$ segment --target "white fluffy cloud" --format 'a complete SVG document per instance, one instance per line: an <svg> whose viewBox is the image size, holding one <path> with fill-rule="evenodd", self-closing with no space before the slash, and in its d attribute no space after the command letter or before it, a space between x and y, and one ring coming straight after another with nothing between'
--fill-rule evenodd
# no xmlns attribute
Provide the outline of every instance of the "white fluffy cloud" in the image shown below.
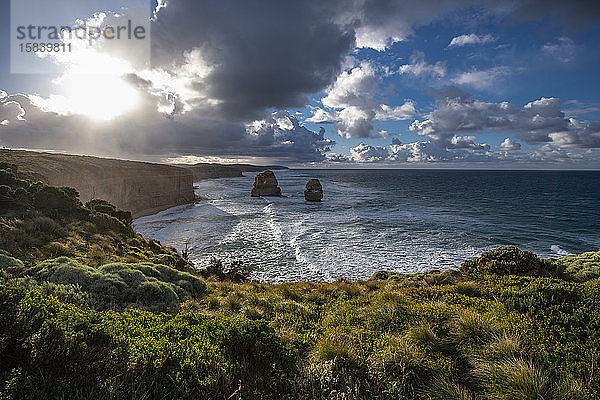
<svg viewBox="0 0 600 400"><path fill-rule="evenodd" d="M516 151L521 149L521 144L517 142L513 142L510 138L505 138L505 140L501 143L499 147L501 150L508 151Z"/></svg>
<svg viewBox="0 0 600 400"><path fill-rule="evenodd" d="M387 149L384 147L367 145L367 144L362 143L357 146L350 149L351 160L362 163L367 162L376 162L383 161L387 159L389 155Z"/></svg>
<svg viewBox="0 0 600 400"><path fill-rule="evenodd" d="M495 41L494 37L489 34L479 36L473 33L469 34L464 34L453 38L447 47L459 47L467 45L476 44L482 44L489 43Z"/></svg>
<svg viewBox="0 0 600 400"><path fill-rule="evenodd" d="M446 67L445 63L439 61L434 64L428 64L425 60L425 54L421 51L416 51L409 57L409 64L405 64L399 67L398 72L400 74L410 74L419 77L423 76L444 77L446 74Z"/></svg>
<svg viewBox="0 0 600 400"><path fill-rule="evenodd" d="M435 141L444 142L456 134L460 134L477 132L481 133L488 129L496 131L514 132L528 144L552 143L562 146L586 148L595 148L600 147L600 123L581 121L566 117L561 110L561 102L559 98L543 98L531 102L520 108L508 102L496 103L483 102L476 100L471 100L463 93L460 97L447 97L439 96L436 101L436 109L427 115L424 121L416 120L410 125L410 130L419 136L428 136Z"/></svg>
<svg viewBox="0 0 600 400"><path fill-rule="evenodd" d="M385 136L384 132L374 134L374 121L379 120L403 120L413 118L417 113L413 102L409 100L398 106L386 105L375 99L382 79L378 71L370 63L364 62L350 70L342 72L321 101L328 110L318 108L307 121L317 123L333 123L335 128L340 135L347 138L366 138L376 136Z"/></svg>
<svg viewBox="0 0 600 400"><path fill-rule="evenodd" d="M417 163L436 162L449 160L451 156L449 151L429 141L416 142L398 145L399 144L394 144L390 145L391 154L389 158L391 161L413 163Z"/></svg>
<svg viewBox="0 0 600 400"><path fill-rule="evenodd" d="M325 107L334 108L344 108L354 106L364 108L373 106L376 103L372 96L377 92L380 83L382 79L374 67L369 62L364 62L349 71L343 71L337 78L332 87L321 101Z"/></svg>
<svg viewBox="0 0 600 400"><path fill-rule="evenodd" d="M331 154L327 156L328 161L339 163L380 163L388 165L404 164L447 163L499 163L508 161L518 163L572 163L585 160L589 162L597 161L597 153L591 149L584 151L570 151L551 144L546 144L531 152L517 152L519 144L507 138L503 143L509 143L500 147L498 152L491 151L489 146L483 145L451 147L446 147L431 141L420 141L403 144L394 139L388 147L373 146L362 143L350 150L350 157L337 154ZM459 137L451 142L474 144L475 137Z"/></svg>
<svg viewBox="0 0 600 400"><path fill-rule="evenodd" d="M463 72L451 80L458 85L465 85L480 90L488 90L496 87L507 77L514 72L511 68L504 66L499 66L484 70L475 70L467 72Z"/></svg>

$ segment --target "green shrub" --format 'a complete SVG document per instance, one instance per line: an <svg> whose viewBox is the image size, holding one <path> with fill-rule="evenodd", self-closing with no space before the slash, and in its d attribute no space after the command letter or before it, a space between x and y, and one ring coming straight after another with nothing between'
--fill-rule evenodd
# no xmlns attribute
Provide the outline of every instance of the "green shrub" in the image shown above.
<svg viewBox="0 0 600 400"><path fill-rule="evenodd" d="M524 400L555 399L553 385L549 373L545 371L531 361L523 358L511 358L500 361L487 363L483 363L476 368L476 373L480 378L484 386L485 398L492 400Z"/></svg>
<svg viewBox="0 0 600 400"><path fill-rule="evenodd" d="M522 251L512 245L484 252L480 257L466 261L461 266L461 271L477 275L493 274L498 275L548 276L558 276L557 265L548 260L540 260L534 253L527 251Z"/></svg>
<svg viewBox="0 0 600 400"><path fill-rule="evenodd" d="M574 254L563 257L558 262L565 266L566 268L565 272L577 281L582 282L594 279L598 279L600 276L600 251L595 252L587 252L579 255Z"/></svg>
<svg viewBox="0 0 600 400"><path fill-rule="evenodd" d="M405 336L408 340L423 347L424 348L433 351L439 351L444 349L445 345L444 341L437 335L434 329L431 324L426 321L423 321L410 327L406 333Z"/></svg>
<svg viewBox="0 0 600 400"><path fill-rule="evenodd" d="M20 272L24 270L25 268L24 264L19 260L15 258L5 254L0 253L0 269L6 270L10 272L16 270Z"/></svg>
<svg viewBox="0 0 600 400"><path fill-rule="evenodd" d="M479 344L488 342L496 335L500 334L500 330L495 322L485 318L479 314L471 311L463 311L462 313L451 321L451 329L450 334L455 342L465 344L471 344L475 343Z"/></svg>
<svg viewBox="0 0 600 400"><path fill-rule="evenodd" d="M94 213L103 213L118 219L120 221L127 226L131 225L133 220L131 212L119 210L113 205L107 201L99 199L95 199L86 203L85 207L92 211Z"/></svg>
<svg viewBox="0 0 600 400"><path fill-rule="evenodd" d="M61 257L56 259L43 262L37 268L34 278L41 282L51 282L57 284L78 284L81 290L89 294L92 305L99 309L137 307L157 311L161 311L174 306L189 298L201 298L206 292L206 285L204 281L189 274L178 271L165 266L146 263L134 264L128 264L118 263L105 265L95 269L65 257Z"/></svg>
<svg viewBox="0 0 600 400"><path fill-rule="evenodd" d="M472 400L475 398L471 392L464 386L447 378L441 377L437 377L423 392L423 398L429 400Z"/></svg>
<svg viewBox="0 0 600 400"><path fill-rule="evenodd" d="M390 336L387 343L384 348L372 355L369 359L369 369L372 376L379 382L385 384L393 383L394 391L404 395L413 395L417 390L419 386L425 382L431 377L433 372L430 367L429 362L423 350L407 339L398 337Z"/></svg>
<svg viewBox="0 0 600 400"><path fill-rule="evenodd" d="M231 394L237 392L238 398L253 399L280 399L292 391L284 379L295 373L294 355L264 322L249 321L245 319L208 317L196 314L157 315L135 310L119 313L88 310L59 302L56 298L7 284L4 280L0 285L0 338L0 397L4 399L34 399L63 398L84 399L155 398L208 399L237 398Z"/></svg>
<svg viewBox="0 0 600 400"><path fill-rule="evenodd" d="M356 362L358 358L352 345L349 340L343 337L335 335L336 336L325 337L316 344L313 355L315 359L322 362L331 361L336 359L346 361L344 362L352 363Z"/></svg>

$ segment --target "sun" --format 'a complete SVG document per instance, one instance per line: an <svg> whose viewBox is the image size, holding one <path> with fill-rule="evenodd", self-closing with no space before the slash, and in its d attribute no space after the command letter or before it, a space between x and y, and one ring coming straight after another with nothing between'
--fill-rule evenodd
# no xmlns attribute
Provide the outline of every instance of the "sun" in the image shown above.
<svg viewBox="0 0 600 400"><path fill-rule="evenodd" d="M54 81L55 93L46 98L35 96L31 99L46 111L55 112L64 115L79 115L84 116L94 121L109 121L133 111L139 106L141 100L139 91L123 79L126 74L134 72L133 68L126 61L114 58L107 55L93 51L79 52L79 55L69 60L69 64L62 75Z"/></svg>
<svg viewBox="0 0 600 400"><path fill-rule="evenodd" d="M135 109L139 102L139 92L123 80L122 76L108 73L100 74L72 74L64 78L65 97L69 100L69 112L73 114L77 114L86 116L93 120L100 121L108 121L125 114Z"/></svg>

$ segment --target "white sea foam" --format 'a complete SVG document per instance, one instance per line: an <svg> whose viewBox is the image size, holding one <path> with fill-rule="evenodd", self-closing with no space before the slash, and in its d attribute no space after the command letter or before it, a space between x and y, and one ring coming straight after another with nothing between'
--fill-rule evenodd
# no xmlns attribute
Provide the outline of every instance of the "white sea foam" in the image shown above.
<svg viewBox="0 0 600 400"><path fill-rule="evenodd" d="M566 256L570 254L572 254L571 253L561 248L560 246L556 245L552 245L550 248L553 252L560 256Z"/></svg>
<svg viewBox="0 0 600 400"><path fill-rule="evenodd" d="M574 244L585 242L588 248L600 247L600 239L593 229L582 230L580 219L572 232L564 228L569 219L559 212L546 208L536 213L551 217L550 231L547 219L527 219L525 211L546 203L523 203L522 209L515 209L511 202L494 193L480 194L480 184L465 179L457 172L455 180L437 176L439 172L425 172L427 179L407 173L400 180L386 172L324 172L318 175L325 189L324 202L307 204L302 195L306 181L321 172L313 171L275 171L285 198L250 198L253 176L202 181L197 183L197 194L208 200L195 205L176 207L153 216L136 219L134 226L138 232L181 249L187 244L191 259L201 268L214 256L227 264L239 260L251 269L253 279L277 282L291 280L328 281L341 277L364 280L380 269L411 273L433 269L457 268L465 260L476 256L488 249L509 244L534 251L541 256L566 255ZM565 243L554 242L556 236L565 239ZM593 198L589 209L593 212L600 207L594 207ZM593 214L585 220L593 221L599 219ZM526 190L531 185L526 183L520 190Z"/></svg>

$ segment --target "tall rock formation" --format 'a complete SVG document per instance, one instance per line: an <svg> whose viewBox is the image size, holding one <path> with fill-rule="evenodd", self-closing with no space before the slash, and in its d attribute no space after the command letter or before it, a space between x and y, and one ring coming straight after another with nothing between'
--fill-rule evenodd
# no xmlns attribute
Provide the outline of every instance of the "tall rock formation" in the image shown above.
<svg viewBox="0 0 600 400"><path fill-rule="evenodd" d="M271 196L282 196L281 190L278 186L278 182L273 172L269 170L263 172L256 175L254 185L251 194L252 197Z"/></svg>
<svg viewBox="0 0 600 400"><path fill-rule="evenodd" d="M304 192L305 200L310 201L317 202L323 200L323 189L321 184L318 179L310 179L306 185L306 189Z"/></svg>

